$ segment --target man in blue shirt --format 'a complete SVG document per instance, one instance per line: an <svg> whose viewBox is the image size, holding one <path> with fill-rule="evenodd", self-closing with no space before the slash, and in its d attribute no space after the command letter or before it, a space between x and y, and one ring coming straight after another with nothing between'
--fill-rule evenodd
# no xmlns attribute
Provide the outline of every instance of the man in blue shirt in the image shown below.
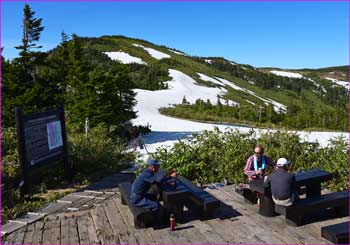
<svg viewBox="0 0 350 245"><path fill-rule="evenodd" d="M177 175L176 172L172 172L170 175L165 177L160 180L157 178L156 174L160 168L161 162L155 159L151 158L147 162L148 167L136 178L132 185L131 190L130 199L132 203L136 206L140 206L151 209L153 211L157 211L159 207L159 203L157 201L157 195L149 192L153 185L158 185L165 181L166 181L170 178L176 178Z"/></svg>

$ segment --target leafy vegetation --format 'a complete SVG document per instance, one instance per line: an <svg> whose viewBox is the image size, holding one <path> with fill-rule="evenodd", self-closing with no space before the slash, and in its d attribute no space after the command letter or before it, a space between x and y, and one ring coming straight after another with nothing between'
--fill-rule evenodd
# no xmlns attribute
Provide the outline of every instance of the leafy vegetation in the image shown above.
<svg viewBox="0 0 350 245"><path fill-rule="evenodd" d="M348 177L349 167L347 164L347 146L344 138L337 138L333 140L327 148L320 148L318 143L313 143L303 142L298 135L279 131L274 133L270 132L262 134L258 137L253 131L246 133L241 133L233 130L221 132L217 129L213 131L206 131L201 134L194 134L186 140L181 140L170 149L163 147L158 148L154 156L163 162L162 166L166 169L174 169L181 175L195 182L202 184L217 182L221 182L225 179L233 183L238 183L245 182L247 179L243 172L246 160L253 152L254 146L259 143L265 146L266 155L267 155L277 162L277 158L284 157L292 162L291 171L305 170L315 168L320 168L334 173L334 179L326 184L326 187L334 191L345 190L348 186Z"/></svg>
<svg viewBox="0 0 350 245"><path fill-rule="evenodd" d="M256 107L252 105L240 106L229 106L227 100L226 105L222 104L219 99L216 105L212 105L210 101L204 101L198 98L194 104L189 104L184 96L184 98L181 104L174 105L173 107L161 108L159 111L163 114L175 117L211 122L241 124L259 127L279 128L300 129L328 129L333 130L346 131L347 125L347 118L340 116L343 112L343 109L323 110L316 110L313 103L300 107L292 101L287 108L286 112L280 111L277 113L274 109L272 104Z"/></svg>

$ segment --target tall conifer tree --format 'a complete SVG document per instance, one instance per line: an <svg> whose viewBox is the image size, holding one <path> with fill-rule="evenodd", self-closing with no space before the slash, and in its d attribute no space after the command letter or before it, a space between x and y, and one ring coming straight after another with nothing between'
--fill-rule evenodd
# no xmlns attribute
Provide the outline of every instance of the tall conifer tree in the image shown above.
<svg viewBox="0 0 350 245"><path fill-rule="evenodd" d="M32 49L38 49L42 47L36 43L40 40L40 35L44 28L41 24L42 18L38 19L34 17L35 12L31 10L30 6L26 3L24 7L23 14L23 22L22 29L23 27L22 45L14 47L19 50L20 57L16 60L21 64L23 71L23 75L24 83L26 84L30 82L34 79L35 73L34 69L35 67L36 58L39 56L38 52L32 51Z"/></svg>

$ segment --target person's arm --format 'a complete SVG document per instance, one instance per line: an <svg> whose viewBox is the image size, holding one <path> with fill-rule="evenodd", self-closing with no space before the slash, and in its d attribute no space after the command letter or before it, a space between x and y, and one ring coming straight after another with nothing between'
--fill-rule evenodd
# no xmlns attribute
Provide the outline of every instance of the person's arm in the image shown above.
<svg viewBox="0 0 350 245"><path fill-rule="evenodd" d="M276 169L277 167L276 163L270 158L266 156L264 156L267 164L273 168Z"/></svg>
<svg viewBox="0 0 350 245"><path fill-rule="evenodd" d="M250 177L256 175L254 168L252 171L253 162L252 157L249 157L247 160L244 170L244 174L245 174Z"/></svg>
<svg viewBox="0 0 350 245"><path fill-rule="evenodd" d="M270 188L271 183L270 179L270 175L269 177L268 175L264 182L264 187L266 188Z"/></svg>
<svg viewBox="0 0 350 245"><path fill-rule="evenodd" d="M177 175L176 171L172 170L169 171L168 170L160 181L160 183L164 183L169 180L173 178L176 178L177 176Z"/></svg>
<svg viewBox="0 0 350 245"><path fill-rule="evenodd" d="M145 182L149 182L149 183L153 184L157 183L157 179L155 175L148 175L150 176L146 176L144 179Z"/></svg>

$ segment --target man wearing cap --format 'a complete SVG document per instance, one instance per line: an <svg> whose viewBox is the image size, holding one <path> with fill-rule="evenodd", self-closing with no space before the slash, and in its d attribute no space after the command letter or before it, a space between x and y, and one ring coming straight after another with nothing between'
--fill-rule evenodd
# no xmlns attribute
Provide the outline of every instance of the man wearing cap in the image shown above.
<svg viewBox="0 0 350 245"><path fill-rule="evenodd" d="M151 187L156 184L156 185L168 180L170 178L176 178L177 176L176 172L173 172L162 179L158 180L155 174L157 173L162 163L156 159L152 158L147 161L148 167L136 178L132 185L131 190L130 199L132 203L136 206L142 206L150 209L153 211L157 211L159 207L157 200L157 195L150 192Z"/></svg>
<svg viewBox="0 0 350 245"><path fill-rule="evenodd" d="M249 182L250 182L256 179L260 179L264 177L265 173L266 170L268 166L275 168L276 164L268 157L264 155L264 149L261 145L257 145L254 150L254 155L250 156L247 160L244 170L244 172L248 177Z"/></svg>
<svg viewBox="0 0 350 245"><path fill-rule="evenodd" d="M268 176L265 181L265 187L271 187L272 198L275 204L283 206L289 206L293 205L296 195L295 178L294 174L293 174L288 171L290 166L290 162L284 158L280 158L277 162L278 169Z"/></svg>

